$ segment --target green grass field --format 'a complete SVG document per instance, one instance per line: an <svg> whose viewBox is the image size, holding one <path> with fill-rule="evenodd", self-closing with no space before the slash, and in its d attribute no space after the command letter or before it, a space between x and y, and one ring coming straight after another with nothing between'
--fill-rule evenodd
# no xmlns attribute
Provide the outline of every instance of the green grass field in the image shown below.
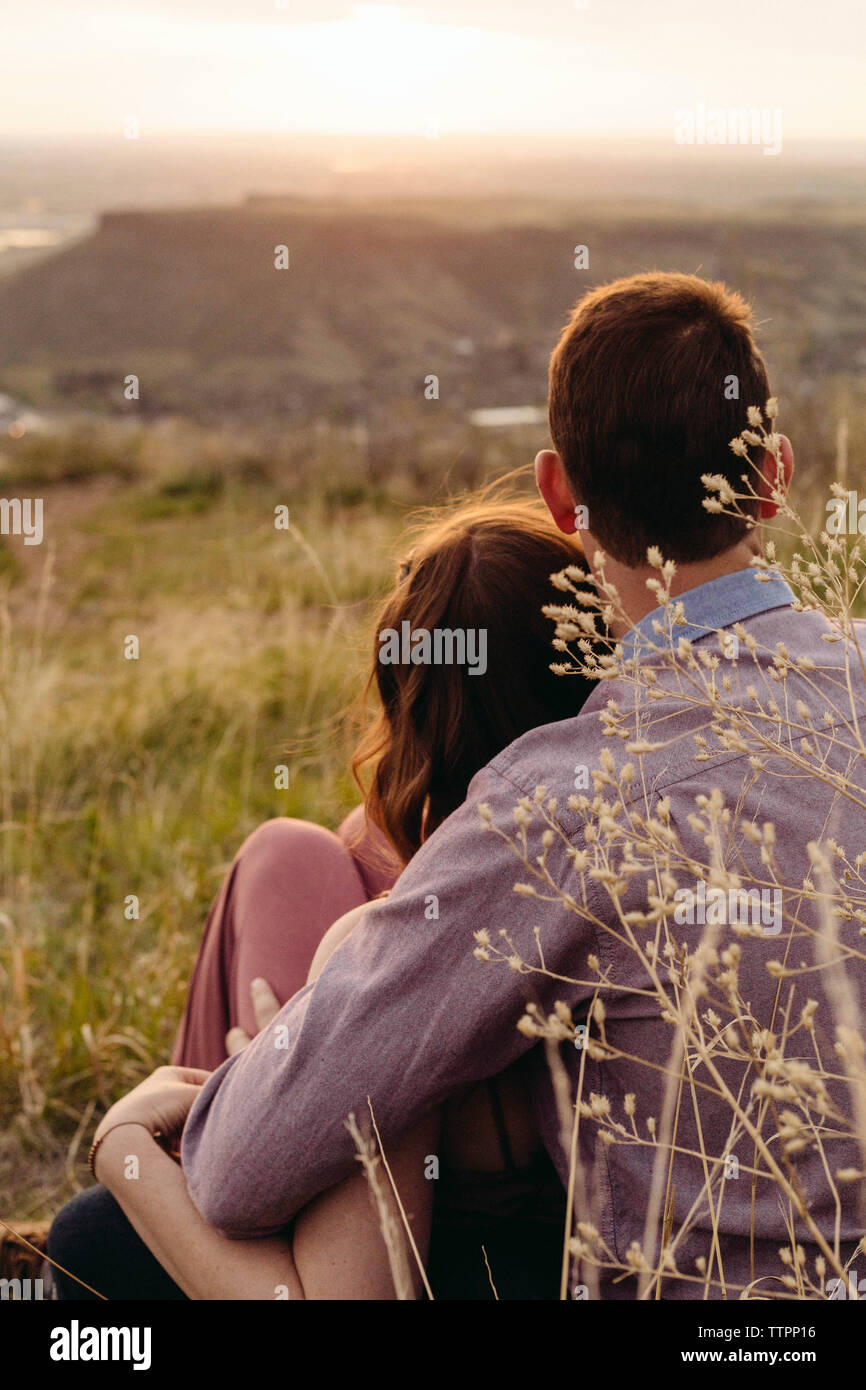
<svg viewBox="0 0 866 1390"><path fill-rule="evenodd" d="M334 826L358 798L347 768L373 643L371 607L390 582L395 551L409 511L531 457L519 440L472 439L445 455L440 437L410 440L390 458L371 459L347 430L315 429L252 442L178 423L135 429L90 421L59 435L32 436L3 446L3 495L43 496L45 540L38 547L7 536L0 551L0 770L2 873L0 900L0 1215L22 1218L47 1216L87 1178L84 1161L96 1118L107 1104L169 1055L206 910L240 842L260 820L287 813ZM274 529L274 508L289 506L291 530ZM290 789L275 790L275 766L290 767ZM138 637L139 659L124 659L125 640ZM138 918L127 914L130 895L139 899Z"/></svg>

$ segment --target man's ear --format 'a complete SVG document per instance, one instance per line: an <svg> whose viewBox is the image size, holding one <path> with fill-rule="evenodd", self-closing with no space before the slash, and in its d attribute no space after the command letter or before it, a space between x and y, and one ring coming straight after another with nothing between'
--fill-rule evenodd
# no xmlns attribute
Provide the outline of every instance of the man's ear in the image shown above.
<svg viewBox="0 0 866 1390"><path fill-rule="evenodd" d="M535 461L535 475L538 488L558 529L567 534L574 534L577 530L575 504L562 460L559 454L554 450L544 449L537 454Z"/></svg>
<svg viewBox="0 0 866 1390"><path fill-rule="evenodd" d="M775 516L778 511L778 504L771 500L771 494L780 484L784 493L789 489L794 467L794 458L792 446L788 437L780 434L781 479L779 475L779 467L776 459L772 453L765 451L761 467L762 477L758 491L761 498L759 515L761 520L768 520Z"/></svg>

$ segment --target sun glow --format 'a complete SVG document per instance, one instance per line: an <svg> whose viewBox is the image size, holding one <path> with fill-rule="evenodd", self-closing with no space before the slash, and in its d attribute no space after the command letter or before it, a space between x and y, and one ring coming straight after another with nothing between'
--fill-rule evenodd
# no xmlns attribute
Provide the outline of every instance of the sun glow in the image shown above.
<svg viewBox="0 0 866 1390"><path fill-rule="evenodd" d="M775 22L749 0L731 0L726 12L727 44L719 42L718 18L696 12L692 0L668 0L660 10L640 0L619 0L616 6L516 0L494 7L491 0L449 0L429 9L395 3L346 5L331 0L142 0L40 0L40 7L7 7L0 50L0 136L11 132L118 133L129 115L138 118L142 133L306 132L401 135L481 133L673 138L674 112L702 101L708 106L753 107L784 108L785 134L845 138L862 135L862 70L856 43L816 59L829 40L815 33L786 53L785 64L768 64L761 29ZM748 16L750 43L742 45L736 15Z"/></svg>
<svg viewBox="0 0 866 1390"><path fill-rule="evenodd" d="M150 97L151 111L143 111L142 124L247 130L326 130L355 132L416 133L434 121L446 126L449 108L458 111L461 125L473 116L473 64L490 62L498 37L484 30L436 23L391 5L358 5L346 20L298 23L276 8L270 24L174 21L161 17L102 14L95 23L97 40L104 44L136 30L134 42L139 59L151 48L162 56L162 89ZM177 82L177 64L184 64L184 82Z"/></svg>

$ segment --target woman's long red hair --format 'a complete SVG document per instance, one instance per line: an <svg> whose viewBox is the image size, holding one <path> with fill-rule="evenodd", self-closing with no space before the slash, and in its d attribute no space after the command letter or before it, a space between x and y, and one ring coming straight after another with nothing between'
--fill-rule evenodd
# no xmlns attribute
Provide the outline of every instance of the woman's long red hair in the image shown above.
<svg viewBox="0 0 866 1390"><path fill-rule="evenodd" d="M584 560L576 538L560 534L540 502L517 500L473 500L425 522L392 592L377 613L371 685L377 687L381 708L360 741L351 765L365 796L368 819L384 831L405 863L424 840L463 801L474 774L516 738L532 728L576 714L588 693L588 683L578 676L557 676L551 671L553 626L541 613L542 605L563 599L550 580L550 574ZM416 629L486 629L487 665L485 673L472 675L461 665L384 664L380 659L380 633L389 628L400 632L404 620Z"/></svg>

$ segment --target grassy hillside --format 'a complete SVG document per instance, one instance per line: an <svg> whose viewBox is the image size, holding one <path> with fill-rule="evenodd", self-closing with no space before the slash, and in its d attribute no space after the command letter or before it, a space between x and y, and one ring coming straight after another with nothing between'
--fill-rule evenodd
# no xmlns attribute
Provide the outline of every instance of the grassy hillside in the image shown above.
<svg viewBox="0 0 866 1390"><path fill-rule="evenodd" d="M44 403L68 403L150 416L172 409L197 418L330 415L382 419L403 401L423 401L424 377L439 375L441 399L452 409L543 400L547 357L572 301L593 283L645 268L682 269L728 280L754 299L769 359L790 392L808 392L819 378L866 368L861 326L866 299L866 229L857 221L794 213L729 222L708 214L676 218L555 207L481 210L449 203L375 211L289 201L232 208L108 214L94 235L0 283L0 386ZM141 378L141 401L124 402L122 380L131 372ZM574 269L574 245L589 247L590 269ZM274 269L276 245L289 247L290 269Z"/></svg>

